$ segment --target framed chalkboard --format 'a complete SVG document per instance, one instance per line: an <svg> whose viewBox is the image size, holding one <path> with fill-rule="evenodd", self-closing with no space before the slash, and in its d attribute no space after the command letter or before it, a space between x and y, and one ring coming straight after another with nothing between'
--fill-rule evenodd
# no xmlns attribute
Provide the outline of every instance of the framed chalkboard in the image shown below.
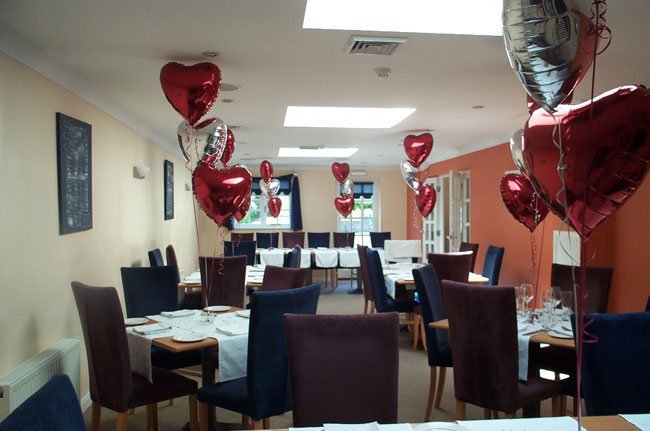
<svg viewBox="0 0 650 431"><path fill-rule="evenodd" d="M174 179L173 164L170 160L165 160L164 163L164 219L169 220L174 218Z"/></svg>
<svg viewBox="0 0 650 431"><path fill-rule="evenodd" d="M61 235L92 229L92 156L91 152L92 134L92 129L91 125L60 113L56 113L57 133L58 190L59 208L59 230Z"/></svg>

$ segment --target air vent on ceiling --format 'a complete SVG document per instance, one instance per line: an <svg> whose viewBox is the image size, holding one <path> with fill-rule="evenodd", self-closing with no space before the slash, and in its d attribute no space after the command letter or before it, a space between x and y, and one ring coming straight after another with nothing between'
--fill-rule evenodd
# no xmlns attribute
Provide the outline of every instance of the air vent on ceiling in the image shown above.
<svg viewBox="0 0 650 431"><path fill-rule="evenodd" d="M392 54L398 46L406 42L407 38L402 38L396 37L392 38L382 37L358 36L350 36L344 47L344 51L349 54L358 55L392 55Z"/></svg>

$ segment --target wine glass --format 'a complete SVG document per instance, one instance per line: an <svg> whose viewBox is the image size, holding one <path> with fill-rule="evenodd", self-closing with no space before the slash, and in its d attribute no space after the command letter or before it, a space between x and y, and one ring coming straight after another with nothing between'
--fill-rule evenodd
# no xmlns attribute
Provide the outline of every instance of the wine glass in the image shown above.
<svg viewBox="0 0 650 431"><path fill-rule="evenodd" d="M562 321L568 321L573 308L573 293L572 289L567 291L561 291L561 301L560 316Z"/></svg>
<svg viewBox="0 0 650 431"><path fill-rule="evenodd" d="M547 329L552 327L554 323L554 312L557 305L559 301L556 290L552 286L542 292L542 303L543 307L542 312L543 319L542 326Z"/></svg>
<svg viewBox="0 0 650 431"><path fill-rule="evenodd" d="M529 315L532 313L529 309L529 303L533 300L534 296L534 293L533 286L534 285L525 283L520 286L521 294L523 298L525 306L525 313Z"/></svg>

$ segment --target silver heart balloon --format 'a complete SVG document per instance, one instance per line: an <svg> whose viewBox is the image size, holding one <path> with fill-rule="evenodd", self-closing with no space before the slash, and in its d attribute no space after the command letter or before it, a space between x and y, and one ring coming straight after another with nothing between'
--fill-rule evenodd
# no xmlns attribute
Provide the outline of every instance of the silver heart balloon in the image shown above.
<svg viewBox="0 0 650 431"><path fill-rule="evenodd" d="M208 119L193 127L186 121L181 122L177 128L178 141L182 156L189 162L194 161L194 168L199 161L199 154L202 154L200 160L204 162L215 166L222 154L227 142L227 126L221 119L214 117ZM192 157L195 153L197 157Z"/></svg>
<svg viewBox="0 0 650 431"><path fill-rule="evenodd" d="M529 177L529 173L523 157L523 131L524 130L520 129L514 132L510 140L510 148L512 157L514 162L517 167L525 176Z"/></svg>
<svg viewBox="0 0 650 431"><path fill-rule="evenodd" d="M341 184L343 195L344 197L351 196L354 194L354 183L348 178Z"/></svg>
<svg viewBox="0 0 650 431"><path fill-rule="evenodd" d="M406 183L412 190L417 191L419 187L419 179L418 181L419 170L411 165L406 159L405 161L401 162L400 167L401 172L403 178Z"/></svg>
<svg viewBox="0 0 650 431"><path fill-rule="evenodd" d="M276 195L279 190L280 186L280 181L277 179L271 179L268 183L261 179L260 179L259 183L261 191L267 198L272 198Z"/></svg>
<svg viewBox="0 0 650 431"><path fill-rule="evenodd" d="M540 106L550 113L569 95L588 70L593 60L594 40L595 34L592 30L593 25L583 13L572 7L570 0L541 1L537 0L503 0L503 29L505 45L511 67L532 99Z"/></svg>

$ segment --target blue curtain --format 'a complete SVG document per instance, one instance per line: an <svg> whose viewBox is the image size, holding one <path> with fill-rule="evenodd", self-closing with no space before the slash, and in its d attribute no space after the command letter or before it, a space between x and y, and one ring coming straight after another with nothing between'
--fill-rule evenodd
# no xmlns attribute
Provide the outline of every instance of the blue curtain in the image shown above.
<svg viewBox="0 0 650 431"><path fill-rule="evenodd" d="M280 181L280 186L278 194L287 195L291 192L292 188L291 184L292 180L293 174L290 174L282 176L273 178ZM259 183L262 177L253 177L253 181L251 191L255 195L261 195L261 191Z"/></svg>
<svg viewBox="0 0 650 431"><path fill-rule="evenodd" d="M295 231L303 230L302 216L301 211L300 190L298 176L293 176L293 180L291 188L291 200L290 221L291 229Z"/></svg>

